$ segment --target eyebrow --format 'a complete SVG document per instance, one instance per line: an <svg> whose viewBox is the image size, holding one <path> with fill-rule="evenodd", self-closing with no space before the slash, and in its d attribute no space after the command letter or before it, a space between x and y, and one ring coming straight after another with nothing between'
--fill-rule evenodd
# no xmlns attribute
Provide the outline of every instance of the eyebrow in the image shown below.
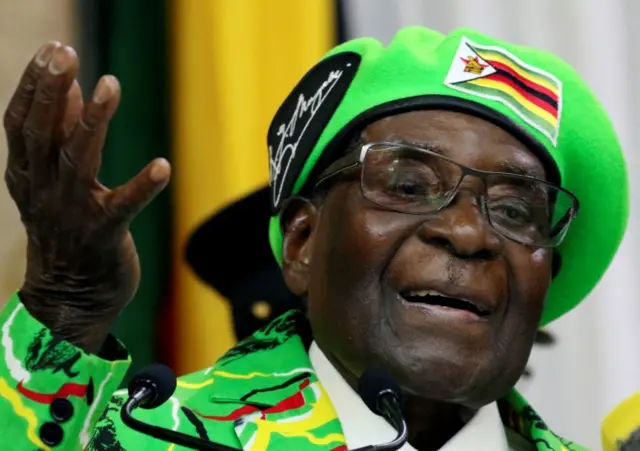
<svg viewBox="0 0 640 451"><path fill-rule="evenodd" d="M435 145L428 142L424 141L405 139L398 139L393 141L405 145L418 147L441 155L445 156L449 152L446 148Z"/></svg>
<svg viewBox="0 0 640 451"><path fill-rule="evenodd" d="M507 161L503 161L498 164L499 170L501 172L530 177L539 179L541 178L545 178L544 172L542 175L536 168ZM400 144L414 146L445 156L448 156L449 151L444 147L438 146L425 141L406 139L399 139L395 141Z"/></svg>
<svg viewBox="0 0 640 451"><path fill-rule="evenodd" d="M544 179L546 174L542 173L542 174L533 167L525 166L506 161L499 163L500 171L517 175L526 176L538 179Z"/></svg>

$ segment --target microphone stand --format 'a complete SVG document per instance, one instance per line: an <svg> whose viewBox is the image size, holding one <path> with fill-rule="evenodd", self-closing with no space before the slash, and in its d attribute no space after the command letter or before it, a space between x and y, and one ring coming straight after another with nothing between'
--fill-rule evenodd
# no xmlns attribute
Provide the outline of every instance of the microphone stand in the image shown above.
<svg viewBox="0 0 640 451"><path fill-rule="evenodd" d="M171 444L175 444L200 451L241 451L240 449L206 441L189 435L145 423L132 417L132 411L136 408L139 401L138 397L130 397L121 410L121 417L123 422L132 429L155 438ZM380 400L386 414L385 416L392 424L398 432L397 436L393 441L383 444L366 446L352 451L396 451L406 443L408 434L407 426L400 412L401 412L397 399L393 396L382 396Z"/></svg>
<svg viewBox="0 0 640 451"><path fill-rule="evenodd" d="M396 451L402 447L408 440L408 427L402 415L402 411L397 398L391 390L382 392L379 396L379 409L387 421L389 421L397 432L396 438L390 442L383 444L369 445L352 451Z"/></svg>
<svg viewBox="0 0 640 451"><path fill-rule="evenodd" d="M129 391L130 395L121 411L121 418L124 424L136 431L166 442L201 451L243 451L239 448L231 447L165 428L142 422L133 417L133 411L138 407L153 408L167 401L175 390L176 382L175 376L171 370L161 365L152 365L148 370L135 377L130 384ZM364 389L360 394L366 405L377 415L383 416L396 430L398 434L394 440L385 444L367 446L353 451L396 451L406 443L408 438L408 430L406 422L403 417L400 404L401 394L400 390L394 382L385 375L371 372L363 385Z"/></svg>
<svg viewBox="0 0 640 451"><path fill-rule="evenodd" d="M202 439L168 429L163 428L142 422L136 419L132 416L132 412L137 406L139 402L144 396L135 396L129 398L121 410L121 419L128 427L144 434L149 435L157 439L162 440L171 444L175 444L200 451L242 451L237 448L229 447L225 445L208 442Z"/></svg>
<svg viewBox="0 0 640 451"><path fill-rule="evenodd" d="M402 411L397 399L395 396L382 396L380 402L383 408L382 410L387 412L387 418L393 425L398 433L397 437L393 441L383 445L378 445L377 449L382 450L395 451L404 445L408 439L408 427L402 415Z"/></svg>

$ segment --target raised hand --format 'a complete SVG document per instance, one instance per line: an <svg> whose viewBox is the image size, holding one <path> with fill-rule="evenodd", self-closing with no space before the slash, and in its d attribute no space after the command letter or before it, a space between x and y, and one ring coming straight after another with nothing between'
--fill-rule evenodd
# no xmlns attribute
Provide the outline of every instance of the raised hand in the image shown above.
<svg viewBox="0 0 640 451"><path fill-rule="evenodd" d="M116 111L120 97L120 87L116 78L108 75L101 78L90 100L83 104L81 89L75 79L79 64L75 50L52 41L42 47L27 66L4 115L4 123L9 149L5 180L10 193L18 208L28 236L26 279L20 293L23 302L33 315L55 332L90 352L96 352L101 346L117 316L133 297L138 286L140 271L136 249L129 230L131 220L168 184L171 167L165 159L158 159L151 162L135 177L122 186L110 190L99 183L97 177L101 162L101 154L109 121Z"/></svg>

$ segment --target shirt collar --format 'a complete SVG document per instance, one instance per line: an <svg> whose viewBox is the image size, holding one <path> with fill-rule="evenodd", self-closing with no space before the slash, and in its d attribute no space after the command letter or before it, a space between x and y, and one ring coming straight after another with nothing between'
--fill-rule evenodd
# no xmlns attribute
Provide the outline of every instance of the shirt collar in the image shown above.
<svg viewBox="0 0 640 451"><path fill-rule="evenodd" d="M382 418L370 411L357 394L347 383L324 355L314 341L309 349L309 357L321 384L327 393L335 409L342 426L348 448L352 449L369 445L389 442L396 437L396 431ZM503 425L501 421L496 402L480 408L474 416L440 451L464 451L482 449L498 451L510 451ZM406 444L399 451L417 451L412 446Z"/></svg>

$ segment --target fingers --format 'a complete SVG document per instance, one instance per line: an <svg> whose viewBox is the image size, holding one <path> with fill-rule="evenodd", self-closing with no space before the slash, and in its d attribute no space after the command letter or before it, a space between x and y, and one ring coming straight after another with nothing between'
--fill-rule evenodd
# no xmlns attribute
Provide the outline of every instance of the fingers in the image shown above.
<svg viewBox="0 0 640 451"><path fill-rule="evenodd" d="M55 49L48 65L40 74L29 112L25 120L22 132L28 161L31 184L34 191L48 187L57 170L57 149L54 144L54 135L58 135L62 129L67 105L67 95L72 85L78 70L78 59L75 51L71 47L61 46ZM56 159L51 158L52 152Z"/></svg>
<svg viewBox="0 0 640 451"><path fill-rule="evenodd" d="M169 181L171 172L171 167L167 160L162 158L158 158L149 163L140 173L126 184L112 191L109 196L106 205L108 211L108 215L118 221L122 221L129 222L154 198L166 187Z"/></svg>
<svg viewBox="0 0 640 451"><path fill-rule="evenodd" d="M62 129L61 144L68 139L76 126L83 109L83 101L81 88L77 80L73 80L73 83L66 96L66 106Z"/></svg>
<svg viewBox="0 0 640 451"><path fill-rule="evenodd" d="M120 100L120 86L118 80L110 75L102 77L98 83L91 100L87 102L68 141L60 150L59 163L60 179L64 184L75 185L78 180L90 183L94 181L100 168L101 154L109 122L116 110Z"/></svg>
<svg viewBox="0 0 640 451"><path fill-rule="evenodd" d="M59 150L68 140L77 124L83 108L82 92L78 82L75 78L67 94L59 99L59 104L57 113L61 120L56 120L56 128L53 133L52 142L52 150L55 150L52 155L57 170L57 166L59 155Z"/></svg>
<svg viewBox="0 0 640 451"><path fill-rule="evenodd" d="M51 42L41 47L26 68L4 114L4 126L6 133L8 145L8 159L7 170L20 168L24 169L27 165L27 158L22 136L23 125L29 111L41 72L46 68L55 50L60 44L56 42Z"/></svg>

